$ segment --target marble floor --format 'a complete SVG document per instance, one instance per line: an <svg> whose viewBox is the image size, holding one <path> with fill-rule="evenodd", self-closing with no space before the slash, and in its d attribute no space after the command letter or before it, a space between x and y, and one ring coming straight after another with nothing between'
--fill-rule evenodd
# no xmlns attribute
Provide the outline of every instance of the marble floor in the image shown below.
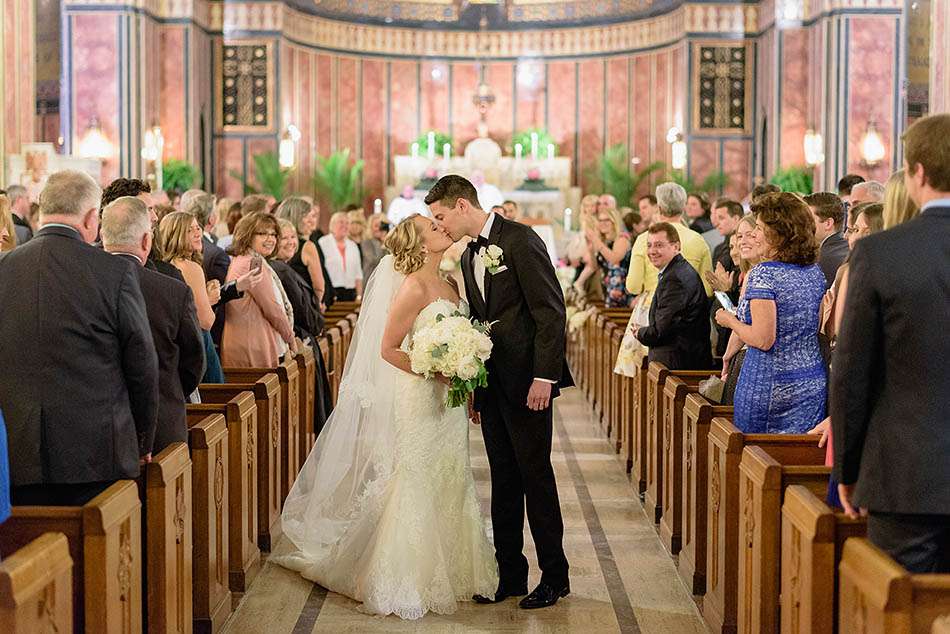
<svg viewBox="0 0 950 634"><path fill-rule="evenodd" d="M428 615L419 621L405 622L395 617L374 617L359 613L357 602L329 592L270 562L266 564L224 629L227 634L260 633L274 634L320 632L511 632L658 633L681 634L706 631L692 598L675 573L673 562L664 550L617 458L590 414L590 410L580 391L572 388L556 401L553 460L565 524L565 548L571 567L572 594L552 608L532 611L519 610L515 599L487 607L464 602L452 616ZM471 436L472 463L483 508L488 516L489 478L488 465L480 432L473 425ZM533 567L536 561L526 523L526 554ZM289 546L284 540L275 547L277 553L287 552ZM539 571L533 569L528 587L536 585Z"/></svg>

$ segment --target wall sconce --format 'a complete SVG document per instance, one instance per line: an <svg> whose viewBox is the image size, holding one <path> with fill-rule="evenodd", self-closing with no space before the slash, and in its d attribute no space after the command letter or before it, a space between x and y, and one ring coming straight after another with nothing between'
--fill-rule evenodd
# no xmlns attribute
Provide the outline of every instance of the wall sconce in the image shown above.
<svg viewBox="0 0 950 634"><path fill-rule="evenodd" d="M868 123L867 128L861 140L860 148L863 164L868 167L875 167L884 159L886 152L882 137L876 129L875 123L872 118Z"/></svg>
<svg viewBox="0 0 950 634"><path fill-rule="evenodd" d="M150 174L146 175L153 177L155 188L161 191L163 183L163 157L164 139L160 126L154 125L144 133L143 145L141 151L141 155L142 159L151 164L152 169ZM148 173L148 166L146 170Z"/></svg>
<svg viewBox="0 0 950 634"><path fill-rule="evenodd" d="M109 158L113 155L114 150L112 145L103 133L97 117L93 116L90 120L89 124L84 135L79 144L79 155L84 158L93 158L101 160L105 160Z"/></svg>
<svg viewBox="0 0 950 634"><path fill-rule="evenodd" d="M685 169L687 164L687 145L683 140L683 136L677 127L671 127L668 132L666 138L667 142L671 144L671 168L679 170Z"/></svg>
<svg viewBox="0 0 950 634"><path fill-rule="evenodd" d="M296 160L295 152L296 144L301 137L300 131L294 124L290 124L287 129L281 137L278 154L279 158L279 163L282 168L291 169L295 166Z"/></svg>
<svg viewBox="0 0 950 634"><path fill-rule="evenodd" d="M813 167L823 163L825 158L823 151L823 139L821 134L812 129L808 129L805 134L803 143L805 160L807 165Z"/></svg>

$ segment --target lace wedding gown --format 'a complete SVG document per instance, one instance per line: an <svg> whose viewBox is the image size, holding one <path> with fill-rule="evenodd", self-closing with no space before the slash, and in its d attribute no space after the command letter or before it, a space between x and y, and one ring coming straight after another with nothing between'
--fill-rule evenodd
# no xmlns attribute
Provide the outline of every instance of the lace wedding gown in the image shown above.
<svg viewBox="0 0 950 634"><path fill-rule="evenodd" d="M444 614L454 613L458 600L468 600L475 593L491 596L497 586L497 567L481 513L470 465L466 408L447 409L445 385L394 369L377 356L381 367L372 381L358 381L349 371L341 389L341 402L320 438L330 432L322 451L316 446L289 497L282 516L285 532L299 549L296 553L272 559L329 589L364 603L361 610L378 615L394 614L406 619L418 619L428 611ZM403 345L404 350L420 325L458 310L467 311L467 306L438 299L419 313ZM363 438L334 439L334 423L360 424ZM362 415L353 421L345 398L357 399ZM382 390L392 390L392 398L384 398Z"/></svg>

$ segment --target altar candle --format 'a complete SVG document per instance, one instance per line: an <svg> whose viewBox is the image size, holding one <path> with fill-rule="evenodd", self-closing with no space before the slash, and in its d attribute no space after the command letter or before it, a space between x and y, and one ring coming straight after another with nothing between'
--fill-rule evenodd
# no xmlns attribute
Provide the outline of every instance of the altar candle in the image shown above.
<svg viewBox="0 0 950 634"><path fill-rule="evenodd" d="M448 161L450 157L451 147L452 146L448 143L443 144L443 160Z"/></svg>
<svg viewBox="0 0 950 634"><path fill-rule="evenodd" d="M374 200L374 214L378 214L382 213L382 200L378 198L377 198L375 199Z"/></svg>
<svg viewBox="0 0 950 634"><path fill-rule="evenodd" d="M555 150L553 144L548 144L547 149L547 158L550 160L554 158L554 154Z"/></svg>
<svg viewBox="0 0 950 634"><path fill-rule="evenodd" d="M565 208L564 213L564 217L563 221L564 223L564 227L567 232L572 230L572 208Z"/></svg>
<svg viewBox="0 0 950 634"><path fill-rule="evenodd" d="M532 160L537 160L538 156L538 134L535 132L531 132L531 154Z"/></svg>
<svg viewBox="0 0 950 634"><path fill-rule="evenodd" d="M522 144L518 143L516 144L515 145L515 159L517 160L521 160L523 151L523 147Z"/></svg>
<svg viewBox="0 0 950 634"><path fill-rule="evenodd" d="M435 133L430 131L427 136L427 154L430 161L434 159L435 153Z"/></svg>
<svg viewBox="0 0 950 634"><path fill-rule="evenodd" d="M417 142L413 142L411 146L411 156L413 160L417 159L419 155L419 145Z"/></svg>

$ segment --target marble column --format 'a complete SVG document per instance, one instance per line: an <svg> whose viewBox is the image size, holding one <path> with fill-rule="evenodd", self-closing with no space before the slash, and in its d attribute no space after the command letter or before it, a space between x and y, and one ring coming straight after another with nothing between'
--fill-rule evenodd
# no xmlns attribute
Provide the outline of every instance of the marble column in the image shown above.
<svg viewBox="0 0 950 634"><path fill-rule="evenodd" d="M937 0L932 2L930 72L930 114L950 112L950 3Z"/></svg>
<svg viewBox="0 0 950 634"><path fill-rule="evenodd" d="M0 161L4 162L7 155L19 153L21 145L36 139L34 53L34 12L32 0L0 0L0 48L3 52L3 59L0 65L0 95L2 95L4 112L0 119ZM5 171L0 164L0 185L5 185Z"/></svg>

